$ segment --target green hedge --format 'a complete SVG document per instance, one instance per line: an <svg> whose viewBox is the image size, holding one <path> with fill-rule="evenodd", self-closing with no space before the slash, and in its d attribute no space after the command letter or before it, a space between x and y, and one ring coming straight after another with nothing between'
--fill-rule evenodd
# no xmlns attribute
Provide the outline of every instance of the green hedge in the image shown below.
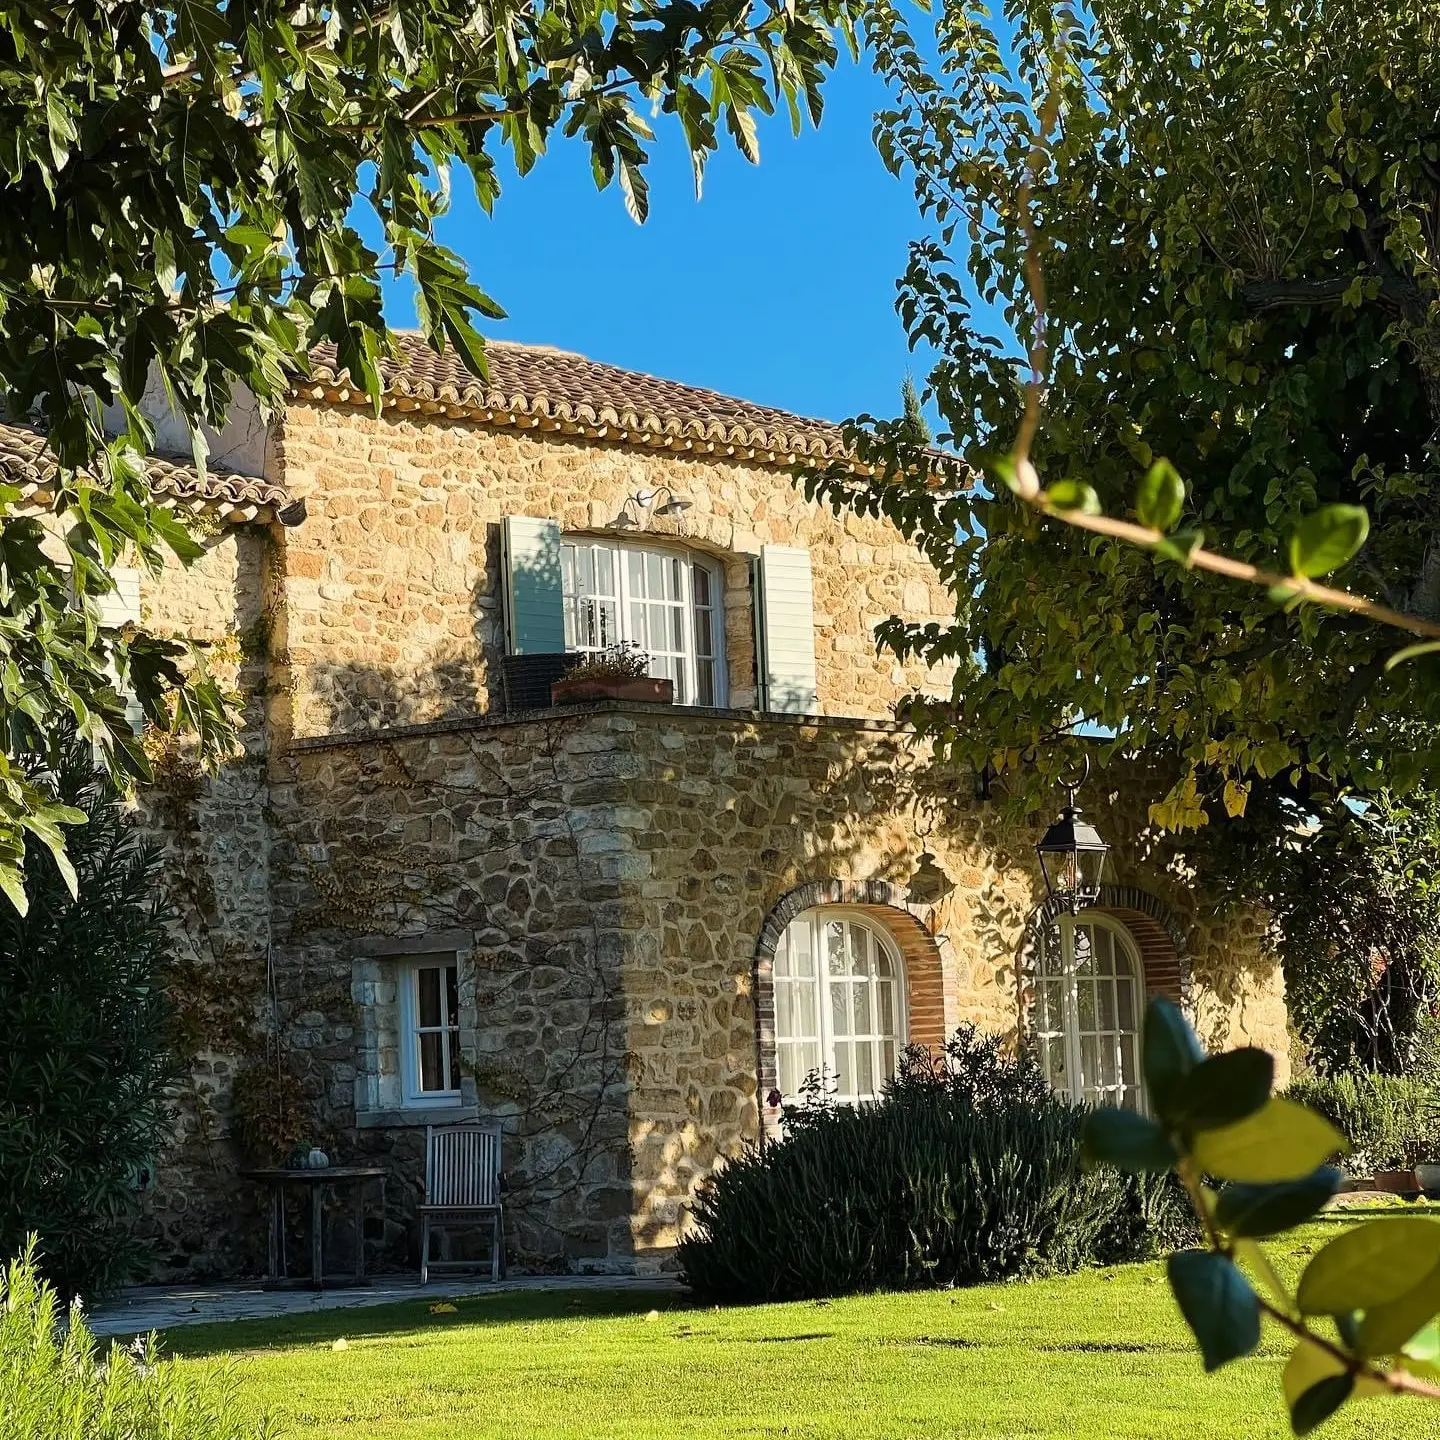
<svg viewBox="0 0 1440 1440"><path fill-rule="evenodd" d="M1353 1151L1343 1162L1347 1173L1360 1177L1378 1170L1408 1169L1419 1163L1440 1162L1440 1092L1429 1079L1359 1072L1294 1081L1287 1096L1325 1115L1349 1139Z"/></svg>
<svg viewBox="0 0 1440 1440"><path fill-rule="evenodd" d="M37 1273L32 1246L0 1274L0 1434L7 1440L269 1440L275 1433L267 1422L241 1419L234 1397L234 1387L226 1373L157 1359L152 1340L100 1348L85 1325L78 1305L70 1311L68 1325L59 1324L62 1312L56 1293Z"/></svg>
<svg viewBox="0 0 1440 1440"><path fill-rule="evenodd" d="M786 1138L733 1159L702 1187L695 1210L696 1229L681 1243L680 1258L686 1282L705 1297L735 1301L784 1300L870 1290L977 1284L1147 1256L1191 1234L1189 1209L1171 1178L1143 1179L1081 1167L1079 1133L1085 1111L1053 1096L1031 1061L1008 1059L997 1040L965 1027L954 1037L941 1064L912 1053L881 1103L851 1108L821 1107L789 1113Z"/></svg>

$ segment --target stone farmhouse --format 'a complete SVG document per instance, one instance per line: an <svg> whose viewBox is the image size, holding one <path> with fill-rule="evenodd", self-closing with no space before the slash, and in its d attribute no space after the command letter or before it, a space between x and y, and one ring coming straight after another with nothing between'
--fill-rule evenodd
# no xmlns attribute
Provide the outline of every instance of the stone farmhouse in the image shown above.
<svg viewBox="0 0 1440 1440"><path fill-rule="evenodd" d="M1076 919L1047 903L1033 849L1049 814L1022 825L939 768L894 715L898 699L951 681L877 653L873 627L891 614L942 621L953 603L923 559L888 525L806 501L793 468L846 455L836 427L549 349L494 342L486 383L407 336L378 413L324 352L270 427L243 411L213 442L208 474L157 459L155 483L196 515L208 553L193 568L123 576L113 615L201 642L243 705L243 754L209 776L167 749L142 809L164 850L179 915L178 1007L191 1058L175 1147L158 1159L142 1220L160 1276L255 1274L265 1259L265 1202L240 1170L318 1143L337 1161L386 1167L385 1206L364 1228L370 1265L415 1265L426 1125L484 1116L502 1121L510 1263L619 1272L664 1266L685 1226L695 1187L726 1156L775 1132L784 1102L822 1065L841 1101L874 1097L905 1045L937 1046L966 1019L1036 1048L1054 1085L1075 1096L1141 1102L1135 1045L1146 993L1182 998L1209 1039L1288 1050L1282 981L1259 914L1207 918L1163 853L1149 854L1122 770L1092 779L1081 800L1114 847L1113 883ZM674 701L552 705L548 687L571 655L629 642L673 683ZM45 485L40 439L11 427L0 433L0 468L32 489ZM345 1263L346 1226L331 1249Z"/></svg>

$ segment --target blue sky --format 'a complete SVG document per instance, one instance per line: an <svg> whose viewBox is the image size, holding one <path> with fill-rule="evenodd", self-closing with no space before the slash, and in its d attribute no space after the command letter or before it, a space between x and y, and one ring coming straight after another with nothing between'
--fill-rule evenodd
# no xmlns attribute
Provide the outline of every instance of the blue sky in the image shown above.
<svg viewBox="0 0 1440 1440"><path fill-rule="evenodd" d="M688 159L670 117L658 117L650 177L652 210L644 227L628 219L617 185L598 193L584 148L559 139L528 177L508 179L491 219L474 204L467 175L455 174L455 204L438 237L466 258L474 277L508 312L509 319L482 327L489 335L574 350L590 357L811 415L840 421L861 412L894 415L906 368L923 381L928 362L910 354L893 304L908 240L922 228L909 187L886 174L870 139L873 112L886 103L884 87L862 58L858 66L845 59L826 85L826 110L821 126L793 138L784 110L761 125L761 164L751 167L726 143L707 168L703 197L697 203ZM413 304L403 284L386 293L387 317L395 327L415 324Z"/></svg>

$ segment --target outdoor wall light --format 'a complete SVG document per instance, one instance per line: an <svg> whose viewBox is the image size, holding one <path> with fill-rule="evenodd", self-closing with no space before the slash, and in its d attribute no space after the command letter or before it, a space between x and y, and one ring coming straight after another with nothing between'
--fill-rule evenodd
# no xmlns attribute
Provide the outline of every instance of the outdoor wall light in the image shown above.
<svg viewBox="0 0 1440 1440"><path fill-rule="evenodd" d="M1057 821L1051 824L1036 847L1047 889L1051 898L1065 901L1073 915L1099 899L1110 848L1093 825L1084 819L1075 802L1077 792L1089 772L1089 760L1086 756L1084 771L1078 780L1066 783L1068 802Z"/></svg>
<svg viewBox="0 0 1440 1440"><path fill-rule="evenodd" d="M649 520L658 516L676 517L692 507L693 503L690 499L678 495L668 486L661 486L649 489L642 489L626 497L619 514L613 522L614 529L644 529Z"/></svg>

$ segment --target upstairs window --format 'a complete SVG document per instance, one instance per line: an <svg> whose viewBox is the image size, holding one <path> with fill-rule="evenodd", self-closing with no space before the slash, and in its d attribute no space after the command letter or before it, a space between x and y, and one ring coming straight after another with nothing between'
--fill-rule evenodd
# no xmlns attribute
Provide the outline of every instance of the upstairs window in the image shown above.
<svg viewBox="0 0 1440 1440"><path fill-rule="evenodd" d="M565 647L570 652L593 654L624 643L647 653L652 677L672 679L676 704L713 706L724 705L722 584L718 568L707 560L677 548L578 538L561 543L561 562Z"/></svg>

